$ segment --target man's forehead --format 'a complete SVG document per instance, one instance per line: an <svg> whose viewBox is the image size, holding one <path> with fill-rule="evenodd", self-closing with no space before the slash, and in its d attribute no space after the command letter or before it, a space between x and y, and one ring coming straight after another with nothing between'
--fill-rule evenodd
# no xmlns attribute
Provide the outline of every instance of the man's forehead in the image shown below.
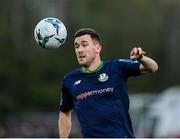
<svg viewBox="0 0 180 139"><path fill-rule="evenodd" d="M91 38L89 34L86 34L75 38L74 43L86 42L90 40L91 40Z"/></svg>

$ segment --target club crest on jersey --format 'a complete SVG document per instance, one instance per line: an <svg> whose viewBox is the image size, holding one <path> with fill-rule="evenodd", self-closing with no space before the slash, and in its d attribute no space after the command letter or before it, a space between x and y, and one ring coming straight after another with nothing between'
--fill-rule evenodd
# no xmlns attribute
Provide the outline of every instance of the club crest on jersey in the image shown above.
<svg viewBox="0 0 180 139"><path fill-rule="evenodd" d="M101 73L103 74L100 74L98 79L100 82L104 82L108 80L109 77L108 76L106 73Z"/></svg>

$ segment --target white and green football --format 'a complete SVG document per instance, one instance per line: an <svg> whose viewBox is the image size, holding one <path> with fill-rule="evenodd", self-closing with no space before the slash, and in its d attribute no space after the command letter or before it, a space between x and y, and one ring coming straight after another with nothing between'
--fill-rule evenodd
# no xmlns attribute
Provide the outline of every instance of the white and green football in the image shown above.
<svg viewBox="0 0 180 139"><path fill-rule="evenodd" d="M65 25L64 26L63 22L56 18L50 17L49 17L41 20L36 26L34 31L34 35L35 39L39 46L43 47L44 48L51 49L55 49L59 47L60 46L65 43L67 36L67 31Z"/></svg>

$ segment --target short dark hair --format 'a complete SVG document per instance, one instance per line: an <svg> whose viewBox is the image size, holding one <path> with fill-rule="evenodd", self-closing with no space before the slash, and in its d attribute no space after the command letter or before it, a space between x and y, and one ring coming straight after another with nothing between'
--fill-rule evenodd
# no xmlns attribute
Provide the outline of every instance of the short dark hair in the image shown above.
<svg viewBox="0 0 180 139"><path fill-rule="evenodd" d="M86 35L87 34L91 36L91 38L97 41L101 44L102 44L101 41L101 40L100 36L98 32L91 28L82 28L78 30L77 30L74 35L74 38L79 37L83 35Z"/></svg>

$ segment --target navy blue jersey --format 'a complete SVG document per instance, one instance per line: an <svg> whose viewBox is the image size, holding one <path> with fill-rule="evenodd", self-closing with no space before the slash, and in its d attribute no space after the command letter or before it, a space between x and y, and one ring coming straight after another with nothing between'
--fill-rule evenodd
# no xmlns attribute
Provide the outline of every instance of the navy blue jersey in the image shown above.
<svg viewBox="0 0 180 139"><path fill-rule="evenodd" d="M80 123L82 133L84 137L103 137L101 138L108 137L133 137L133 132L131 122L128 111L129 109L129 102L128 93L127 80L129 76L135 76L140 75L139 67L140 63L138 61L134 61L127 59L118 59L120 60L115 60L103 62L101 64L94 72L87 73L83 72L80 68L68 74L64 77L62 91L62 95L60 109L62 112L66 112L72 109L74 109L76 113Z"/></svg>

